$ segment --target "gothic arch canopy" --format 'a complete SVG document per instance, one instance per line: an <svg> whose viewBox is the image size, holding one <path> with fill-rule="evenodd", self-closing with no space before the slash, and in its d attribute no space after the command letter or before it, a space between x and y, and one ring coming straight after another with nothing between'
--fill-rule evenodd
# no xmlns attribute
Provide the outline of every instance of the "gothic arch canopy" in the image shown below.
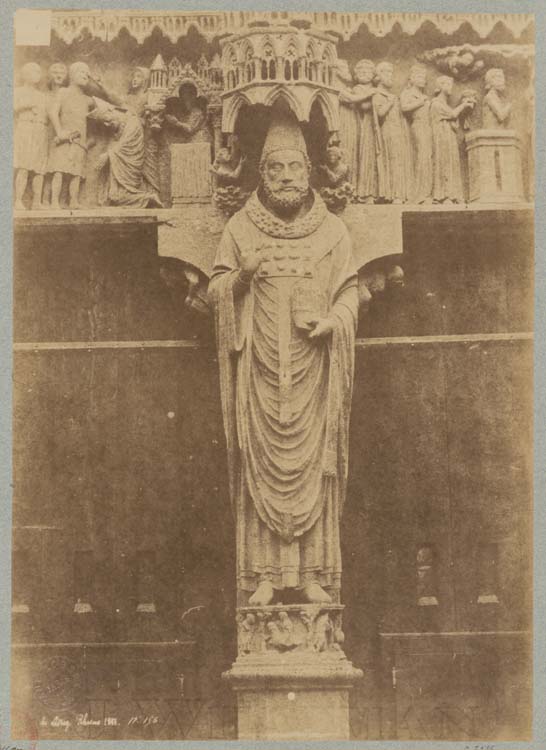
<svg viewBox="0 0 546 750"><path fill-rule="evenodd" d="M313 104L318 101L324 115L328 128L332 132L338 130L339 126L337 97L334 93L323 90L318 90L307 82L299 82L292 85L279 83L272 86L248 86L245 91L239 90L223 96L222 132L227 133L234 133L237 117L242 106L262 105L270 107L279 102L285 103L300 122L308 122Z"/></svg>

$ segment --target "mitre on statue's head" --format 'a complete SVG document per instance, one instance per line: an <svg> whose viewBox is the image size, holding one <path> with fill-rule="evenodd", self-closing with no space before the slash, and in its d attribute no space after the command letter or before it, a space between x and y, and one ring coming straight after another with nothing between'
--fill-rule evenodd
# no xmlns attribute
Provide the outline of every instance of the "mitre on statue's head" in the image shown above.
<svg viewBox="0 0 546 750"><path fill-rule="evenodd" d="M272 121L269 127L262 151L261 157L261 161L275 151L288 149L299 151L306 157L308 156L306 143L298 121L292 113L283 110L274 112Z"/></svg>

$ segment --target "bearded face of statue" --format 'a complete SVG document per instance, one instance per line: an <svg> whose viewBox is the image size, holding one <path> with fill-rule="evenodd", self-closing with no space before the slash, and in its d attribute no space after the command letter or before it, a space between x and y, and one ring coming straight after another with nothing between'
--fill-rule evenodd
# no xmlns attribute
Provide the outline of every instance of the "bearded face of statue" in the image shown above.
<svg viewBox="0 0 546 750"><path fill-rule="evenodd" d="M286 149L273 152L266 157L261 169L263 190L271 209L282 212L295 210L302 205L309 191L309 168L308 161L303 153L297 150Z"/></svg>

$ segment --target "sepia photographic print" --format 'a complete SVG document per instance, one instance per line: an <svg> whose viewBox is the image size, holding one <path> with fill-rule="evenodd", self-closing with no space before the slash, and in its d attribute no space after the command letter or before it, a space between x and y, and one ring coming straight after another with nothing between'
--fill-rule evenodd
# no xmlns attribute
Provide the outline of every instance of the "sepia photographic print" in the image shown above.
<svg viewBox="0 0 546 750"><path fill-rule="evenodd" d="M13 63L13 430L10 720L12 741L75 740L459 741L464 743L525 742L532 738L533 341L535 149L535 19L531 13L388 12L112 9L19 9L15 15Z"/></svg>

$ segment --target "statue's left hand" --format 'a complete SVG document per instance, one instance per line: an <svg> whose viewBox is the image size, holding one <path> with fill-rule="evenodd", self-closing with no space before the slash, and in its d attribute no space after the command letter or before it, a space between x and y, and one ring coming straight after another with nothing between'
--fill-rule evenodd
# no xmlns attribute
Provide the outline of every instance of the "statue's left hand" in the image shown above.
<svg viewBox="0 0 546 750"><path fill-rule="evenodd" d="M325 337L329 335L333 332L334 325L332 320L327 317L319 318L312 319L307 322L315 327L310 331L308 335L309 338L320 338Z"/></svg>

